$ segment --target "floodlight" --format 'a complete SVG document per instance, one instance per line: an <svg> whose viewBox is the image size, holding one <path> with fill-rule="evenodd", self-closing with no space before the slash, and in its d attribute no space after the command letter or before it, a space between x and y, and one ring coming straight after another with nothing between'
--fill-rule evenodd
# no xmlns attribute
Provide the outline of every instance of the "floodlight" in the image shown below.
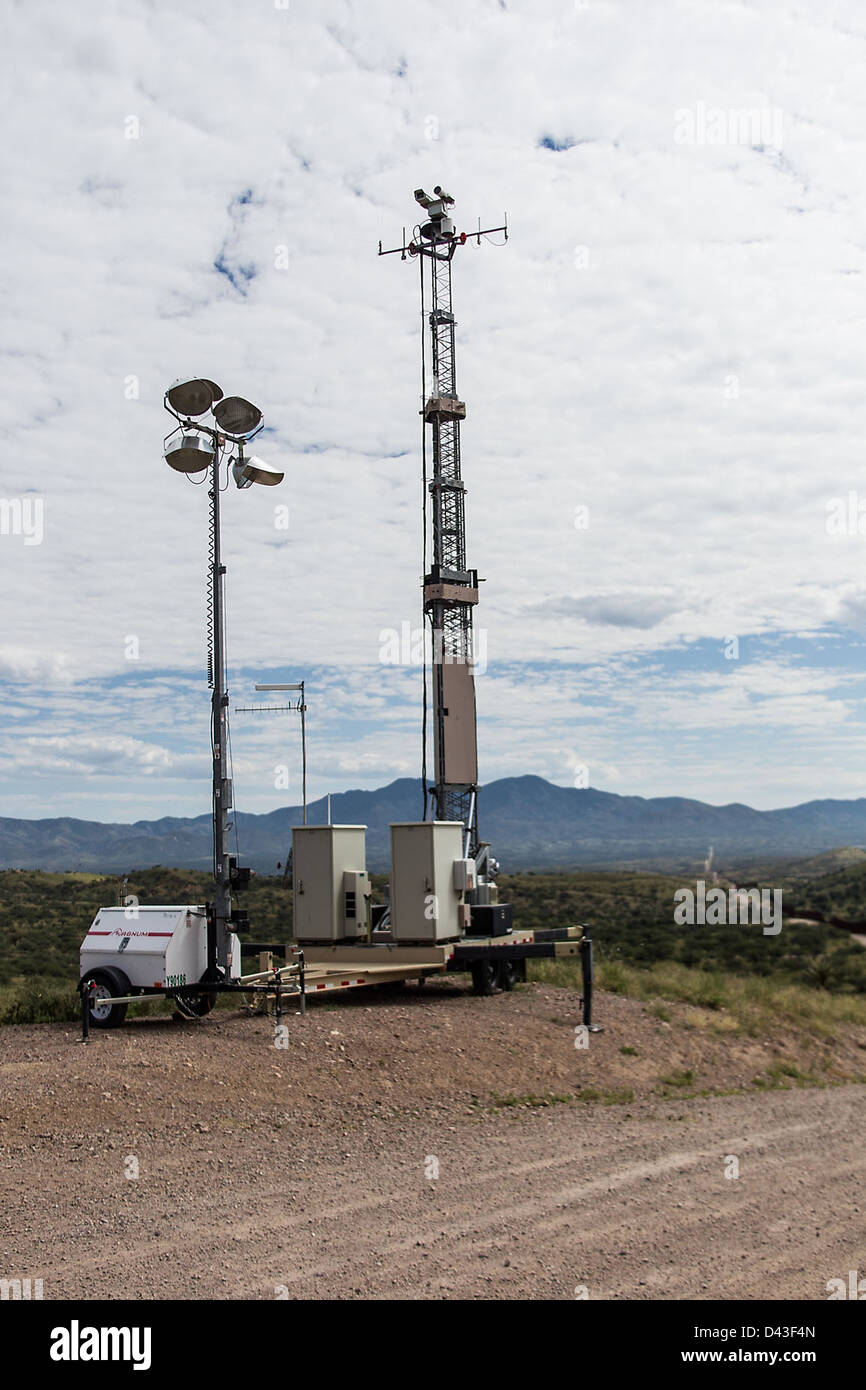
<svg viewBox="0 0 866 1390"><path fill-rule="evenodd" d="M167 463L177 471L190 474L202 471L212 465L214 457L214 446L210 437L202 432L196 431L182 434L169 445L164 456Z"/></svg>
<svg viewBox="0 0 866 1390"><path fill-rule="evenodd" d="M260 409L245 399L236 396L223 399L214 407L213 414L222 432L231 437L249 435L258 428L262 421L262 413Z"/></svg>
<svg viewBox="0 0 866 1390"><path fill-rule="evenodd" d="M232 471L236 483L239 488L247 487L254 483L271 486L279 484L284 478L285 474L274 469L258 456L245 457L242 455L234 462Z"/></svg>
<svg viewBox="0 0 866 1390"><path fill-rule="evenodd" d="M222 390L216 383L204 378L179 379L167 391L166 396L169 404L178 415L193 417L203 414L222 398Z"/></svg>

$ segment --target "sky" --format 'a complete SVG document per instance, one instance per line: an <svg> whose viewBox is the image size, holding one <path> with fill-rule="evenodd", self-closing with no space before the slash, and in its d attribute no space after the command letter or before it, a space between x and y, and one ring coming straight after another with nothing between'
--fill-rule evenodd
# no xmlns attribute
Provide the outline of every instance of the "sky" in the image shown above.
<svg viewBox="0 0 866 1390"><path fill-rule="evenodd" d="M203 375L262 406L266 427L255 450L286 474L279 488L227 489L222 498L235 799L240 810L266 811L301 801L298 716L234 713L260 701L255 682L307 681L309 797L421 774L421 672L406 639L404 659L390 663L391 637L420 627L421 528L420 319L417 264L377 255L417 222L413 188L445 186L459 231L508 223L509 235L460 247L453 266L469 564L480 573L478 694L480 781L524 774L636 796L679 795L764 809L866 791L866 402L866 19L860 5L601 0L179 0L126 0L92 11L46 0L3 4L8 81L3 94L3 454L0 478L0 814L127 821L207 812L210 770L205 652L206 492L165 465L163 392L177 377Z"/></svg>

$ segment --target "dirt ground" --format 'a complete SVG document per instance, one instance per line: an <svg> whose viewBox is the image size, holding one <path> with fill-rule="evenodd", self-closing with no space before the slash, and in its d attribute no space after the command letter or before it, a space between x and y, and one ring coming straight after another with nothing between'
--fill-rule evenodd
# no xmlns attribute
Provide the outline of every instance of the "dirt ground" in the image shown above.
<svg viewBox="0 0 866 1390"><path fill-rule="evenodd" d="M72 1025L13 1026L0 1031L0 1277L42 1278L45 1299L347 1298L352 1299L827 1299L826 1281L866 1269L866 1086L841 1080L866 1072L866 1029L804 1051L781 1033L770 1043L715 1030L724 1022L672 1004L668 1023L641 1002L599 994L595 1013L604 1030L576 1049L577 998L544 984L487 999L474 997L463 983L444 980L401 992L363 991L286 1016L288 1049L275 1048L272 1020L219 1012L196 1024L140 1019L81 1044ZM792 1067L825 1083L805 1086L785 1077Z"/></svg>

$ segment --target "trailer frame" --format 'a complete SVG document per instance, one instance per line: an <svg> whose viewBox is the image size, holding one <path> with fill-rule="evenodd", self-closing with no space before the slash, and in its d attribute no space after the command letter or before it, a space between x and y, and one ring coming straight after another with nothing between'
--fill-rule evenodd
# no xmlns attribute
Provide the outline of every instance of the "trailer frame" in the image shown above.
<svg viewBox="0 0 866 1390"><path fill-rule="evenodd" d="M523 978L527 959L581 958L583 993L579 999L583 1024L592 1031L602 1031L592 1020L593 978L593 949L589 926L518 930L501 937L464 938L437 944L409 945L384 941L302 945L241 943L242 953L259 955L259 969L232 981L202 981L174 989L141 987L132 994L100 996L99 1007L115 1008L158 998L174 999L183 1017L181 1000L190 996L226 994L261 996L265 1009L273 998L275 1020L281 1020L284 1001L297 999L301 1016L305 1014L307 998L332 991L418 980L441 974L471 973L476 994L489 994L512 988L517 978L501 970L503 963L523 964ZM82 1043L89 1042L96 986L80 981ZM492 966L495 980L491 988L478 987L483 972L486 979ZM273 955L294 958L283 966L273 964ZM114 1027L117 1023L97 1021L95 1027Z"/></svg>

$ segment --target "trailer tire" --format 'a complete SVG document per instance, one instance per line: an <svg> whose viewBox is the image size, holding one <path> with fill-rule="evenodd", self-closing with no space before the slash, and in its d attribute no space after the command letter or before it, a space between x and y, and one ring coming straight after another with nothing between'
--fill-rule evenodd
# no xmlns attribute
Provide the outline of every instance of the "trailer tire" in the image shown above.
<svg viewBox="0 0 866 1390"><path fill-rule="evenodd" d="M174 1001L181 1016L187 1019L201 1018L209 1014L216 1004L216 993L190 993L174 995Z"/></svg>
<svg viewBox="0 0 866 1390"><path fill-rule="evenodd" d="M127 1003L108 1006L102 1001L112 996L128 995L131 991L130 982L123 972L111 967L91 971L82 977L79 988L83 989L92 983L97 986L96 999L89 1005L89 1018L90 1026L105 1029L119 1026L124 1021L127 1011Z"/></svg>
<svg viewBox="0 0 866 1390"><path fill-rule="evenodd" d="M520 978L520 971L519 967L523 962L508 960L504 960L499 963L498 970L500 987L505 991L511 991Z"/></svg>
<svg viewBox="0 0 866 1390"><path fill-rule="evenodd" d="M481 959L473 962L471 969L473 991L477 996L488 997L497 993L500 987L499 974L499 964L494 961Z"/></svg>

